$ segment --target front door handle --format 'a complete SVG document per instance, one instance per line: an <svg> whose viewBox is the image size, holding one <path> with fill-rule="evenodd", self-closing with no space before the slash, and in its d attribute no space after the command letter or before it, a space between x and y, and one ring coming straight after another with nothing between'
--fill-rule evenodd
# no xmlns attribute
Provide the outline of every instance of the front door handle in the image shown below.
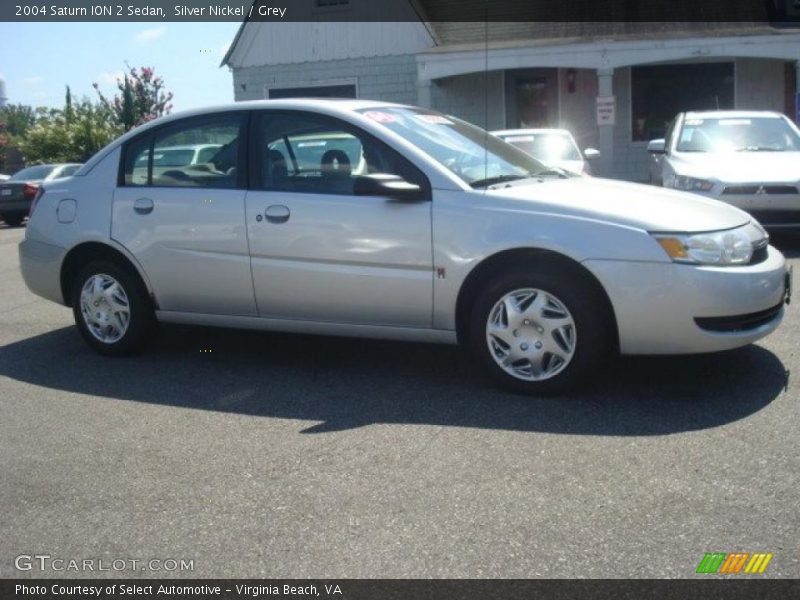
<svg viewBox="0 0 800 600"><path fill-rule="evenodd" d="M139 198L134 201L133 209L136 213L141 214L148 214L152 212L154 208L154 203L151 199L147 198Z"/></svg>
<svg viewBox="0 0 800 600"><path fill-rule="evenodd" d="M266 220L272 223L278 224L287 222L290 217L290 212L289 208L283 205L270 205L265 211Z"/></svg>

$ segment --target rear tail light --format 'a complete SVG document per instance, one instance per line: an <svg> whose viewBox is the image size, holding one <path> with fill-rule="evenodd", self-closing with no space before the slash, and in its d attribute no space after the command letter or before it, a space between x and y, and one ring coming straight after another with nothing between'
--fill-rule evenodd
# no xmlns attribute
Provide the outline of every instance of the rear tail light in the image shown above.
<svg viewBox="0 0 800 600"><path fill-rule="evenodd" d="M29 186L35 188L33 199L30 207L29 214L29 218L33 216L34 211L40 199L44 195L45 191L43 187L35 186ZM26 184L24 192L27 199L27 192L28 184Z"/></svg>
<svg viewBox="0 0 800 600"><path fill-rule="evenodd" d="M28 183L25 183L23 189L23 195L25 199L33 199L35 198L40 187L36 185Z"/></svg>

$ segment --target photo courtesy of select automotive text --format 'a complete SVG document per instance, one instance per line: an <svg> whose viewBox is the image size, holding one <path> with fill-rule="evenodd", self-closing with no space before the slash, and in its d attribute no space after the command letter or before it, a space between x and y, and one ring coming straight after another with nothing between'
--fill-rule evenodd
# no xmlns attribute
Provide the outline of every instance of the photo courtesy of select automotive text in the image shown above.
<svg viewBox="0 0 800 600"><path fill-rule="evenodd" d="M7 0L0 11L0 600L236 599L287 600L788 600L800 597L800 192L800 0L559 0Z"/></svg>

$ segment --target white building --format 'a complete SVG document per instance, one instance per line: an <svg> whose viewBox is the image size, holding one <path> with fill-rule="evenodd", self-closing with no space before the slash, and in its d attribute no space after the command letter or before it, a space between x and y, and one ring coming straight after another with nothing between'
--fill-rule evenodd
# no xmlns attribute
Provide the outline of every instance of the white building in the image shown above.
<svg viewBox="0 0 800 600"><path fill-rule="evenodd" d="M796 115L795 98L800 80L800 29L773 27L766 23L481 23L431 22L419 17L438 0L412 1L413 9L406 22L244 22L222 63L232 68L235 100L300 96L345 96L402 102L434 108L491 129L532 125L570 128L582 147L595 146L602 152L597 174L639 181L647 178L647 140L662 136L667 122L679 111L713 108L766 109ZM348 10L357 11L360 19L370 18L369 0L336 0L337 19L345 19ZM330 0L296 0L307 4L311 20L329 7ZM606 120L599 124L598 99L605 110Z"/></svg>

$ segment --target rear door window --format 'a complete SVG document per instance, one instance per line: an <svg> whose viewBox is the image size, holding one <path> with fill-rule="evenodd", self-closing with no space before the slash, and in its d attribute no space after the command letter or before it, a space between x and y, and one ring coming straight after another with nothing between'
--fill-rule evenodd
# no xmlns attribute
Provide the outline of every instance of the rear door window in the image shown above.
<svg viewBox="0 0 800 600"><path fill-rule="evenodd" d="M123 185L129 186L146 185L161 187L236 188L239 177L240 151L240 139L245 114L241 113L231 113L198 118L193 118L159 129L152 133L129 143L125 151Z"/></svg>

